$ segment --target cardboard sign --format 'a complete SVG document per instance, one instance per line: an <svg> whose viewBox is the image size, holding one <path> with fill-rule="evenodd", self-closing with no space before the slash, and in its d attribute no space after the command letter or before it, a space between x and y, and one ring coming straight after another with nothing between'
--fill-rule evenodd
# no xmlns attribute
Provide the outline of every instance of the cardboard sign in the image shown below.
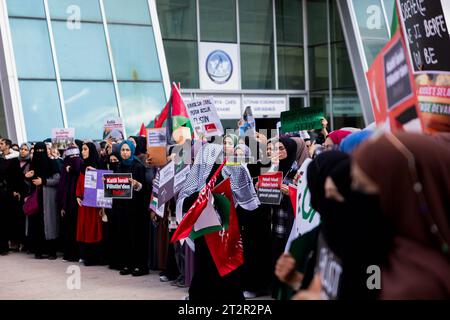
<svg viewBox="0 0 450 320"><path fill-rule="evenodd" d="M59 150L63 150L67 149L70 145L74 143L75 139L75 129L73 128L53 128L51 134L52 144L56 146Z"/></svg>
<svg viewBox="0 0 450 320"><path fill-rule="evenodd" d="M251 107L247 106L240 122L239 131L239 135L242 136L248 135L251 136L255 136L256 132L256 124Z"/></svg>
<svg viewBox="0 0 450 320"><path fill-rule="evenodd" d="M273 173L268 173L259 176L258 181L258 196L261 203L268 204L279 205L281 201L282 196L281 191L281 186L283 178L283 172L275 172Z"/></svg>
<svg viewBox="0 0 450 320"><path fill-rule="evenodd" d="M159 171L159 180L158 186L159 184L158 197L158 206L161 206L171 199L174 195L174 182L175 170L175 166L173 161L171 161Z"/></svg>
<svg viewBox="0 0 450 320"><path fill-rule="evenodd" d="M111 118L106 120L104 126L103 138L104 140L108 139L112 139L114 143L115 142L119 142L125 138L125 127L121 118L117 117L113 118Z"/></svg>
<svg viewBox="0 0 450 320"><path fill-rule="evenodd" d="M416 94L411 70L409 62L406 56L406 51L400 31L397 31L393 38L389 41L376 58L366 75L367 77L371 99L375 120L378 126L382 126L393 132L398 131L423 131L423 125Z"/></svg>
<svg viewBox="0 0 450 320"><path fill-rule="evenodd" d="M407 0L397 0L398 10L405 39L407 40L407 47L411 63L414 73L433 73L450 72L450 58L449 60L450 48L449 21L446 21L444 11L441 2L447 2L448 0L415 1Z"/></svg>
<svg viewBox="0 0 450 320"><path fill-rule="evenodd" d="M437 1L420 1L412 5L411 1L403 0L397 0L399 19L401 23L403 35L406 43L415 79L418 100L425 131L430 133L442 131L450 132L450 61L449 57L450 47L450 32L449 28L450 16L450 5L447 0Z"/></svg>
<svg viewBox="0 0 450 320"><path fill-rule="evenodd" d="M112 174L103 174L104 180L104 194L105 198L122 199L132 199L133 191L132 183L129 181L132 177L132 173L116 173Z"/></svg>
<svg viewBox="0 0 450 320"><path fill-rule="evenodd" d="M83 202L83 206L89 207L106 208L112 208L112 198L105 198L104 194L103 179L103 175L114 173L110 170L86 170L85 177L84 193Z"/></svg>
<svg viewBox="0 0 450 320"><path fill-rule="evenodd" d="M167 162L167 133L166 128L147 128L147 156L151 165L156 166L164 166Z"/></svg>
<svg viewBox="0 0 450 320"><path fill-rule="evenodd" d="M281 113L281 133L297 132L301 130L307 130L322 129L321 121L324 116L324 112L322 107L310 107L306 108L302 108L297 110L287 111Z"/></svg>
<svg viewBox="0 0 450 320"><path fill-rule="evenodd" d="M224 133L222 125L216 109L214 103L213 97L206 97L208 98L196 99L186 104L190 119L196 133L199 136L211 137L212 136L220 136Z"/></svg>
<svg viewBox="0 0 450 320"><path fill-rule="evenodd" d="M151 195L149 209L156 213L159 217L163 218L164 216L164 212L165 206L164 204L161 206L158 205L158 189L159 189L156 183L153 184L152 193Z"/></svg>

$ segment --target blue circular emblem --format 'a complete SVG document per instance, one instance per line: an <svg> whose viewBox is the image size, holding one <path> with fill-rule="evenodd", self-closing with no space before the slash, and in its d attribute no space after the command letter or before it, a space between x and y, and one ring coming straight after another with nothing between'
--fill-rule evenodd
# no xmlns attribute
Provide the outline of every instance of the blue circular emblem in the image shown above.
<svg viewBox="0 0 450 320"><path fill-rule="evenodd" d="M212 81L218 84L223 84L227 82L230 78L233 72L233 64L231 59L229 55L225 52L221 50L215 50L209 54L206 60L206 70L209 77Z"/></svg>

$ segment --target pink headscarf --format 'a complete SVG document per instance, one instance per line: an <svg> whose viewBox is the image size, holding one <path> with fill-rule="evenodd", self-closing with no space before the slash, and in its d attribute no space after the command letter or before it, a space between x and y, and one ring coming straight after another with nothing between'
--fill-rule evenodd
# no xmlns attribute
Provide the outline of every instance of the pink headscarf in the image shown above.
<svg viewBox="0 0 450 320"><path fill-rule="evenodd" d="M326 137L331 139L335 145L340 145L340 144L345 137L346 137L353 132L345 130L344 130L336 130L332 132Z"/></svg>

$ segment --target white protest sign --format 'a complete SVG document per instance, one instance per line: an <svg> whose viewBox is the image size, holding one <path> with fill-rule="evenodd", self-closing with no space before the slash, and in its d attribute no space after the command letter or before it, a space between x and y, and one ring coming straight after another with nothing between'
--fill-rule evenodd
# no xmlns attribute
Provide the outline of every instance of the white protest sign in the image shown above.
<svg viewBox="0 0 450 320"><path fill-rule="evenodd" d="M210 137L213 136L220 136L224 133L222 125L215 106L213 97L207 97L205 98L193 100L185 105L188 111L191 122L196 132L200 136Z"/></svg>
<svg viewBox="0 0 450 320"><path fill-rule="evenodd" d="M301 176L298 182L297 191L297 206L296 204L297 210L296 217L288 240L286 246L285 251L289 251L291 243L299 236L304 234L310 231L320 224L320 214L313 209L310 204L311 195L307 186L307 169L312 160L307 158L303 163L298 171Z"/></svg>
<svg viewBox="0 0 450 320"><path fill-rule="evenodd" d="M70 144L74 143L75 137L75 129L73 128L53 128L51 133L52 143L57 146L58 149L61 150L67 149Z"/></svg>

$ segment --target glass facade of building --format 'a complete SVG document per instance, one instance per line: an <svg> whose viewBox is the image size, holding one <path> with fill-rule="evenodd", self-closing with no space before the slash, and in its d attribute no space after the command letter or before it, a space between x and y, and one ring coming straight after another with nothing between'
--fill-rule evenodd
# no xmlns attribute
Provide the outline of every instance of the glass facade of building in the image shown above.
<svg viewBox="0 0 450 320"><path fill-rule="evenodd" d="M160 61L157 51L148 0L130 0L126 5L120 0L6 0L6 5L16 67L23 115L28 140L39 140L49 137L52 128L66 127L75 128L76 136L80 138L100 139L104 122L109 117L123 117L128 135L137 133L142 122L149 122L160 111L166 100Z"/></svg>
<svg viewBox="0 0 450 320"><path fill-rule="evenodd" d="M277 95L286 97L287 105L289 109L311 106L322 106L334 128L345 126L363 127L364 123L339 15L335 0L225 0L221 1L207 0L158 0L157 4L162 36L171 80L181 83L183 93L187 96L195 97L204 94L199 81L199 46L200 42L233 43L239 45L240 73L239 90L232 90L228 93L240 96L242 103L247 95ZM225 93L206 90L205 92L213 95Z"/></svg>
<svg viewBox="0 0 450 320"><path fill-rule="evenodd" d="M182 94L187 100L197 97L212 96L231 108L218 111L223 120L232 125L245 107L255 102L263 105L262 110L271 104L276 105L271 112L256 113L257 118L278 118L281 111L311 106L322 107L329 120L332 129L347 126L364 127L360 83L366 80L361 77L389 37L394 5L394 0L132 0L125 2L121 0L0 0L1 29L0 49L4 52L5 62L0 61L2 105L0 112L0 135L6 135L11 130L22 131L21 140L39 140L49 137L52 127L74 127L78 138L101 138L103 123L107 117L120 116L124 119L128 135L136 133L141 123L151 121L164 105L171 80L181 84ZM236 48L233 69L238 76L233 87L222 90L204 85L205 62L202 51L207 44ZM361 60L362 68L357 72L354 55ZM349 30L356 35L356 43L349 43ZM348 16L343 17L343 7L347 10ZM12 120L16 127L9 126Z"/></svg>

